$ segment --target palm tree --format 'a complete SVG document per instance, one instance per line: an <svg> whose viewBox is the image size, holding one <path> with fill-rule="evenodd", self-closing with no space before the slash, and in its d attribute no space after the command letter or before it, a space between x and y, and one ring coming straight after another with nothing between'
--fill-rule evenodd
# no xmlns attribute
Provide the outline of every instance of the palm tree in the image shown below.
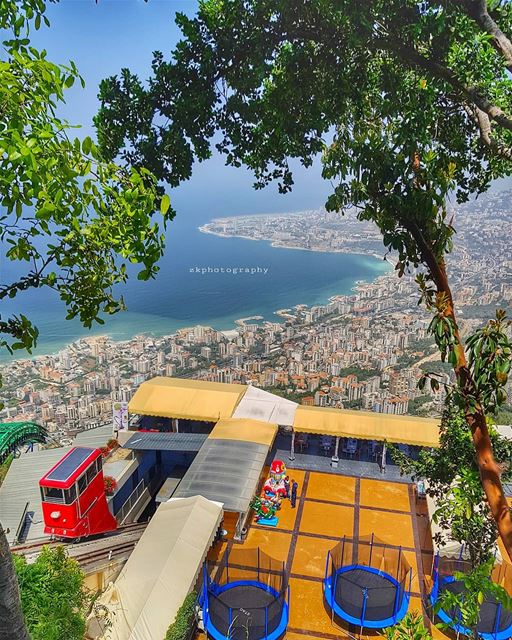
<svg viewBox="0 0 512 640"><path fill-rule="evenodd" d="M11 553L3 527L0 525L0 640L30 640L26 626L22 610L18 582Z"/></svg>

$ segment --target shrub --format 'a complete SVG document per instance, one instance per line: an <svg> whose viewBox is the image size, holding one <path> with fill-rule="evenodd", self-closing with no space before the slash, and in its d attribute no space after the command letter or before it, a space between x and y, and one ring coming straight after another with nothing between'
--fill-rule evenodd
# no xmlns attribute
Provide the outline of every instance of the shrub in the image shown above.
<svg viewBox="0 0 512 640"><path fill-rule="evenodd" d="M195 608L197 597L197 593L193 591L187 595L183 603L177 613L175 621L169 626L165 639L166 640L186 640L189 638L193 625Z"/></svg>
<svg viewBox="0 0 512 640"><path fill-rule="evenodd" d="M397 624L384 630L386 640L432 640L432 636L424 624L422 615L417 612L410 612Z"/></svg>
<svg viewBox="0 0 512 640"><path fill-rule="evenodd" d="M101 452L103 457L105 458L109 455L111 450L106 446L103 446L99 448Z"/></svg>
<svg viewBox="0 0 512 640"><path fill-rule="evenodd" d="M116 438L112 438L108 440L107 445L107 447L110 451L119 447L119 443Z"/></svg>
<svg viewBox="0 0 512 640"><path fill-rule="evenodd" d="M82 640L85 632L85 616L91 601L91 596L85 586L85 576L76 561L68 557L64 548L61 546L53 548L45 547L34 563L28 564L24 557L13 555L19 584L23 611L28 629L32 640Z"/></svg>

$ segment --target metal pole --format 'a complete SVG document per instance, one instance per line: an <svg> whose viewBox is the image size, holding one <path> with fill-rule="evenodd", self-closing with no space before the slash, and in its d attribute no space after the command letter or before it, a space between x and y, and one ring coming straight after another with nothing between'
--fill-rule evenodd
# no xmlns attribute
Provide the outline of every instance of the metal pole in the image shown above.
<svg viewBox="0 0 512 640"><path fill-rule="evenodd" d="M369 564L370 568L372 566L371 561L372 561L373 547L374 538L374 534L372 532L372 536L370 546Z"/></svg>
<svg viewBox="0 0 512 640"><path fill-rule="evenodd" d="M362 630L364 626L364 622L367 605L368 595L368 589L364 587L363 592L363 603L361 615L361 620L360 635L362 635Z"/></svg>
<svg viewBox="0 0 512 640"><path fill-rule="evenodd" d="M329 549L328 554L326 560L325 568L325 572L324 579L327 580L328 575L328 571L330 556L330 551Z"/></svg>
<svg viewBox="0 0 512 640"><path fill-rule="evenodd" d="M258 546L257 551L257 555L258 569L257 567L258 582L260 582L260 549Z"/></svg>
<svg viewBox="0 0 512 640"><path fill-rule="evenodd" d="M335 594L337 589L337 585L338 573L333 564L334 585L332 585L331 594L331 624L333 623L334 619L334 608Z"/></svg>
<svg viewBox="0 0 512 640"><path fill-rule="evenodd" d="M179 433L179 420L180 419L176 418L176 433Z"/></svg>
<svg viewBox="0 0 512 640"><path fill-rule="evenodd" d="M386 455L387 449L386 444L384 441L383 447L381 463L381 473L385 473L386 467Z"/></svg>
<svg viewBox="0 0 512 640"><path fill-rule="evenodd" d="M339 461L338 450L339 452L339 443L340 437L336 436L334 453L331 459L331 466L335 467L336 466L338 465Z"/></svg>
<svg viewBox="0 0 512 640"><path fill-rule="evenodd" d="M397 617L399 601L401 589L401 588L400 584L397 590L396 589L396 593L395 600L393 610L393 622L396 622L396 617Z"/></svg>
<svg viewBox="0 0 512 640"><path fill-rule="evenodd" d="M293 461L294 459L295 461L295 431L292 431L291 439L291 443L290 454L289 459Z"/></svg>
<svg viewBox="0 0 512 640"><path fill-rule="evenodd" d="M203 611L207 610L208 608L208 590L207 579L206 561L203 565Z"/></svg>

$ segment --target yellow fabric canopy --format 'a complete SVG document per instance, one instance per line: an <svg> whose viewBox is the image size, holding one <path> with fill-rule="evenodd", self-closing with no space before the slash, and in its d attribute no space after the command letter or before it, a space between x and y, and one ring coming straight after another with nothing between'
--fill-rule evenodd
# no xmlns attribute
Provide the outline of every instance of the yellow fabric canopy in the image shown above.
<svg viewBox="0 0 512 640"><path fill-rule="evenodd" d="M429 447L439 447L439 420L403 415L397 415L356 410L352 410L307 406L300 405L296 411L293 428L297 432L301 432L390 442Z"/></svg>
<svg viewBox="0 0 512 640"><path fill-rule="evenodd" d="M251 419L233 418L231 419L225 419L221 420L217 423L208 437L210 439L225 439L256 443L270 447L273 442L279 425Z"/></svg>
<svg viewBox="0 0 512 640"><path fill-rule="evenodd" d="M230 417L247 389L247 385L218 383L198 380L163 377L156 377L141 384L129 403L129 413L168 418L176 418L216 422L220 419Z"/></svg>

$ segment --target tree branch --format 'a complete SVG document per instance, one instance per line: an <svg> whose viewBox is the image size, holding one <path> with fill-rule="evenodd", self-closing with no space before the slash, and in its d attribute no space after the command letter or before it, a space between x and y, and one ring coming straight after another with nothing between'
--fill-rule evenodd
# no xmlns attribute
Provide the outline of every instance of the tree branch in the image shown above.
<svg viewBox="0 0 512 640"><path fill-rule="evenodd" d="M492 120L505 129L512 131L512 118L507 115L504 111L497 106L493 104L474 87L464 85L458 78L452 69L443 65L438 62L426 57L410 46L396 40L386 39L381 38L375 41L376 45L399 56L402 62L410 67L420 67L432 75L449 83L452 87L466 98L470 103L474 105L484 113Z"/></svg>
<svg viewBox="0 0 512 640"><path fill-rule="evenodd" d="M492 134L492 129L490 120L486 113L475 107L473 111L468 105L465 110L470 118L475 122L479 129L481 142L487 147L496 155L508 160L512 160L512 150L496 141Z"/></svg>
<svg viewBox="0 0 512 640"><path fill-rule="evenodd" d="M504 59L507 69L512 72L512 43L508 37L503 33L488 11L486 0L451 0L456 4L463 7L467 13L478 25L481 29L492 37L492 44L496 50Z"/></svg>

